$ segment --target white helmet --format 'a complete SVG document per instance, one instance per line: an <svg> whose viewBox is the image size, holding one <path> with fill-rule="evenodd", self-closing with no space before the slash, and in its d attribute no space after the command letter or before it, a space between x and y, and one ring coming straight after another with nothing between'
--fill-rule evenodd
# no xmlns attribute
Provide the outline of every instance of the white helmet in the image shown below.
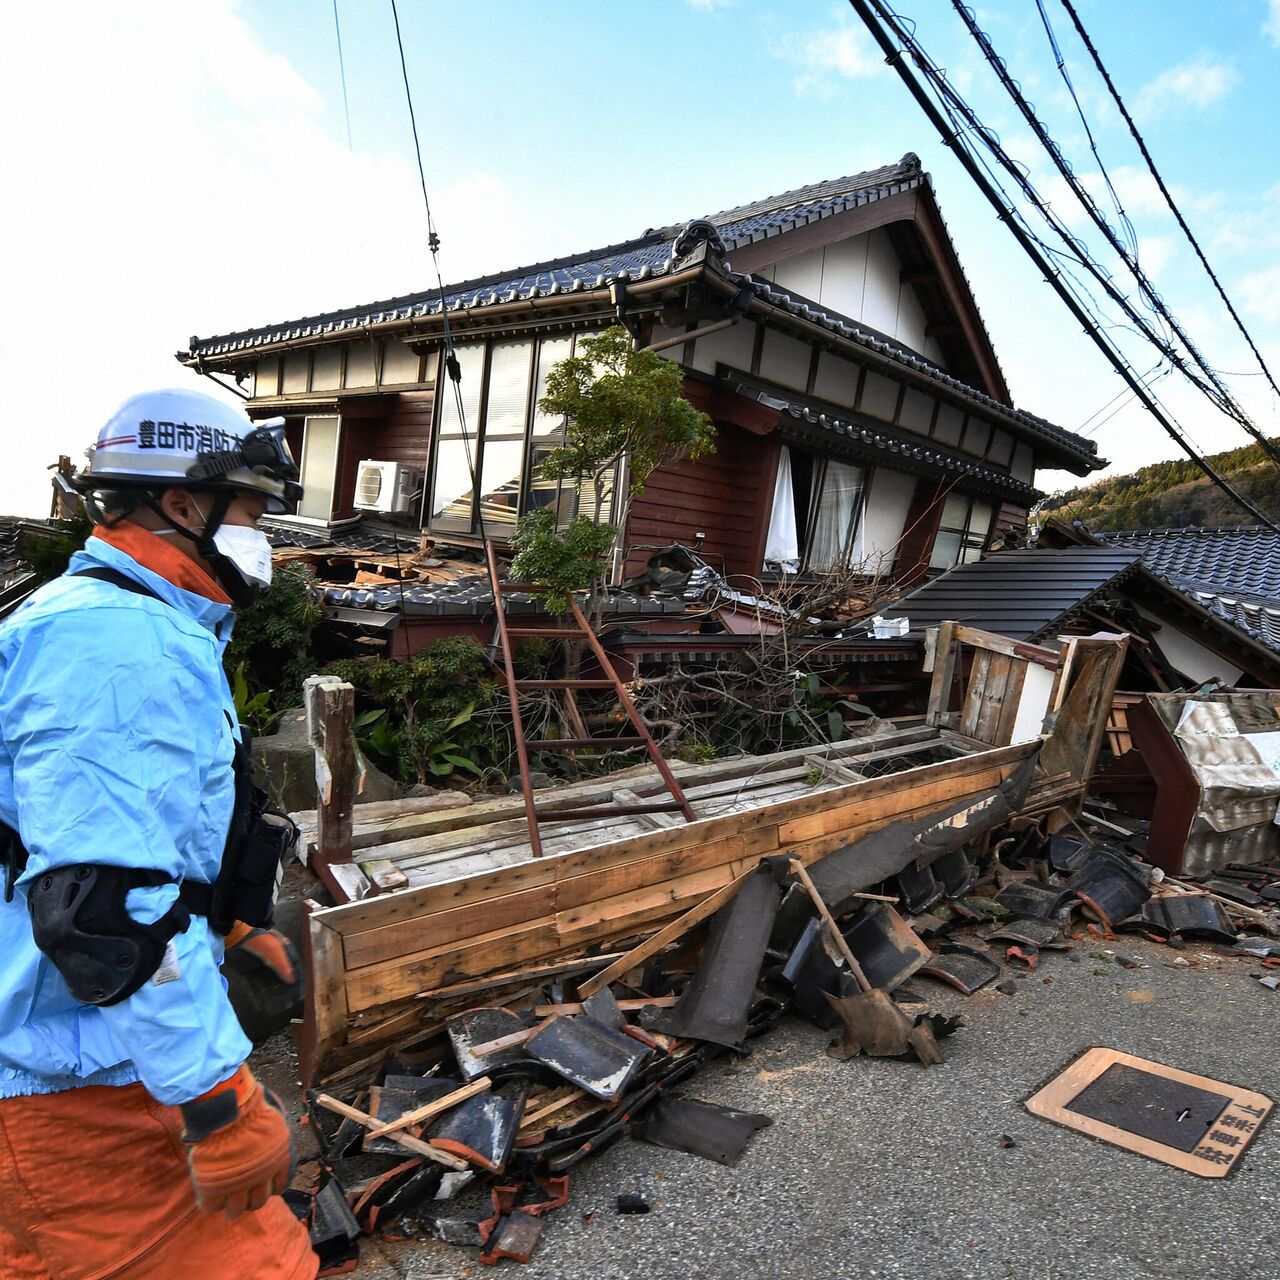
<svg viewBox="0 0 1280 1280"><path fill-rule="evenodd" d="M201 490L230 492L251 491L265 496L269 513L279 514L292 510L302 495L298 469L285 442L282 417L256 425L243 412L207 394L174 389L147 392L130 397L119 407L99 433L97 442L87 450L88 465L73 481L82 492L129 489L153 490L177 486Z"/></svg>

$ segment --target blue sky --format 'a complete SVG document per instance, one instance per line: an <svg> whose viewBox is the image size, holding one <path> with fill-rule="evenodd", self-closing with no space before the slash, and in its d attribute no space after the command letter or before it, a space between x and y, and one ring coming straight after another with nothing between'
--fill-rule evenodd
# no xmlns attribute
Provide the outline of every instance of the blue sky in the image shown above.
<svg viewBox="0 0 1280 1280"><path fill-rule="evenodd" d="M5 142L25 199L8 207L0 281L9 303L0 331L6 441L18 441L0 480L0 510L38 511L46 502L44 466L62 452L78 455L114 402L137 388L189 379L171 357L190 335L242 328L423 287L428 279L421 208L388 2L339 0L353 145L348 151L331 0L129 0L113 6L66 0L31 6L0 0L10 37L0 53L0 108L28 124ZM401 17L446 277L454 279L624 239L644 230L918 152L928 170L1018 405L1076 430L1122 387L1003 229L878 55L847 5L830 0L399 0ZM1077 5L1163 170L1275 372L1280 372L1280 171L1273 154L1280 113L1280 0L1081 2ZM1144 264L1215 367L1251 375L1255 369L1140 167L1141 160L1091 71L1058 0L1045 0L1102 152L1140 237ZM926 46L1069 217L1076 217L946 0L900 0ZM978 17L1082 175L1097 172L1056 72L1033 0L998 0ZM1097 428L1101 451L1123 470L1177 451L1135 404ZM1158 386L1206 451L1243 442L1244 435L1166 377ZM1280 416L1257 375L1231 379L1264 429L1280 434ZM1157 357L1128 342L1133 359L1145 371Z"/></svg>

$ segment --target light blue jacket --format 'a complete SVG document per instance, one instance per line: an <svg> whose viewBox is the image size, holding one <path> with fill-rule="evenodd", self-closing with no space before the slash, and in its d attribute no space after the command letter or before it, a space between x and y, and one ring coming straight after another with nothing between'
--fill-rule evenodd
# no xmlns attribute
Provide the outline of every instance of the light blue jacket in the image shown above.
<svg viewBox="0 0 1280 1280"><path fill-rule="evenodd" d="M48 868L83 863L160 870L177 880L214 881L220 864L233 802L232 760L237 718L220 660L234 622L229 607L179 588L100 539L92 538L68 568L115 568L156 593L158 600L97 580L65 576L47 585L0 627L0 819L20 832L31 858L12 903L0 902L0 1097L56 1092L86 1085L120 1085L140 1080L152 1096L168 1106L192 1100L232 1074L251 1051L229 1002L221 973L222 941L199 916L173 942L178 974L166 965L136 993L113 1007L76 1004L55 966L35 947L23 886ZM126 908L141 922L158 920L178 895L176 884L131 890Z"/></svg>

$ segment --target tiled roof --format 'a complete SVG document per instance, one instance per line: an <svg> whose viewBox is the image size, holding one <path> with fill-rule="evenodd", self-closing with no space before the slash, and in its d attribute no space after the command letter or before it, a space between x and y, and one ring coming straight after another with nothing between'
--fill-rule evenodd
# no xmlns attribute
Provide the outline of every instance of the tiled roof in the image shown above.
<svg viewBox="0 0 1280 1280"><path fill-rule="evenodd" d="M615 280L642 280L662 275L672 267L674 243L686 224L647 230L642 236L611 246L462 282L445 288L445 304L449 311L598 288ZM763 240L832 215L916 187L926 181L918 157L909 153L897 164L800 188L711 216L728 251ZM191 354L221 355L262 345L439 313L439 291L430 290L251 330L191 341Z"/></svg>
<svg viewBox="0 0 1280 1280"><path fill-rule="evenodd" d="M1124 548L1141 554L1145 567L1210 611L1273 650L1280 652L1280 535L1263 526L1231 526L1225 527L1127 531L1094 535L1109 547Z"/></svg>
<svg viewBox="0 0 1280 1280"><path fill-rule="evenodd" d="M1109 546L1130 548L1140 553L1148 569L1182 585L1269 598L1280 604L1280 535L1260 525L1216 528L1190 528L1099 533L1094 535Z"/></svg>
<svg viewBox="0 0 1280 1280"><path fill-rule="evenodd" d="M774 393L739 385L737 389L794 421L806 423L833 434L874 447L879 451L898 454L908 463L913 460L925 467L960 473L997 487L1002 493L1022 496L1029 502L1040 495L1034 487L1012 476L1009 472L937 446L935 442L904 431L881 431L852 422L839 415L817 411L802 402L786 399Z"/></svg>
<svg viewBox="0 0 1280 1280"><path fill-rule="evenodd" d="M1133 573L1142 561L1135 551L1108 548L1078 547L1062 549L1032 549L1001 552L981 561L952 568L880 612L887 617L908 617L911 635L947 620L1028 642L1051 639L1056 629L1095 595Z"/></svg>

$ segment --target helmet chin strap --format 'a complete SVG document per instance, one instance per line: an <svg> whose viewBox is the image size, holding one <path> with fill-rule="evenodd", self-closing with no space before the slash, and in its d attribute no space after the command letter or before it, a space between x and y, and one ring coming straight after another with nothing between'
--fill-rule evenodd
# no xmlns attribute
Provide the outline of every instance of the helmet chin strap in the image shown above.
<svg viewBox="0 0 1280 1280"><path fill-rule="evenodd" d="M214 494L211 508L206 518L192 495L192 504L205 523L199 533L179 524L168 516L154 498L149 495L143 501L172 531L192 541L198 554L210 565L216 579L236 605L244 606L253 602L259 593L258 586L247 581L233 562L217 548L213 538L224 521L227 512L235 497L231 491L221 491ZM168 531L156 531L162 534Z"/></svg>

